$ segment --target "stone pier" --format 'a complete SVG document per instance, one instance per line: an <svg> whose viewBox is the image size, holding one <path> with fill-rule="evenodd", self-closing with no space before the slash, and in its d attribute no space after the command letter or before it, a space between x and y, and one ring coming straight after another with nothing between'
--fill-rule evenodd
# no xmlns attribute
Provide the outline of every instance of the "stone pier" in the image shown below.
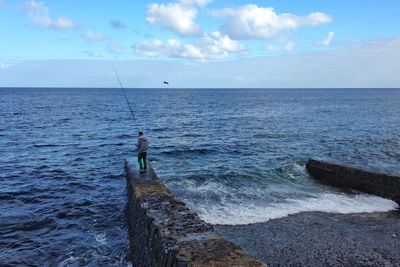
<svg viewBox="0 0 400 267"><path fill-rule="evenodd" d="M172 192L165 187L152 168L148 169L145 173L139 173L132 168L127 160L125 167L127 182L128 206L128 224L131 258L133 266L223 266L267 266L258 260L250 256L237 245L224 239L214 231L213 226L200 219L196 213L188 209L183 202L179 201Z"/></svg>
<svg viewBox="0 0 400 267"><path fill-rule="evenodd" d="M306 167L309 173L315 178L325 183L330 185L358 190L367 193L372 194L393 200L400 204L400 177L368 171L356 168L327 162L323 161L310 159L307 164Z"/></svg>

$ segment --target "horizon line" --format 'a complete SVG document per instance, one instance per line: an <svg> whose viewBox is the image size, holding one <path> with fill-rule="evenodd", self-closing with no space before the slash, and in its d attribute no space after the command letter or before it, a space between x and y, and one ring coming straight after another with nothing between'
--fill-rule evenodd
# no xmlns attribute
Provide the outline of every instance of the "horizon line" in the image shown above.
<svg viewBox="0 0 400 267"><path fill-rule="evenodd" d="M322 90L320 89L327 90L345 90L374 89L379 89L383 90L388 89L400 89L400 87L122 87L125 89L131 89L135 90L140 89L151 89L149 90L158 89L166 89L201 90L205 90L209 89L218 90L243 90L247 89L256 90L290 90L303 89ZM0 86L0 90L3 89L121 89L121 87L67 87L37 86Z"/></svg>

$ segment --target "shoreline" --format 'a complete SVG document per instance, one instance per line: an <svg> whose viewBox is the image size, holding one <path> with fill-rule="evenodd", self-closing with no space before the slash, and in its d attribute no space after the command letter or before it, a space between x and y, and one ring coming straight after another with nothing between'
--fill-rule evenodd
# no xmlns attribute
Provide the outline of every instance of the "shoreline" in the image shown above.
<svg viewBox="0 0 400 267"><path fill-rule="evenodd" d="M388 266L400 266L400 217L400 210L386 212L342 214L317 212L304 212L290 215L286 217L265 222L245 225L214 225L216 232L245 249L250 255L257 258L267 264L273 266L335 266L339 265Z"/></svg>

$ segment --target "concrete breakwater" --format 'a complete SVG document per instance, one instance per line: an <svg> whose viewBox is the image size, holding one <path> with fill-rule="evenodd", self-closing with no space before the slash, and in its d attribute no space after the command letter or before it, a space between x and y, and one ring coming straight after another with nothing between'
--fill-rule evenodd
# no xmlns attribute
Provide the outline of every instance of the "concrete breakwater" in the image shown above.
<svg viewBox="0 0 400 267"><path fill-rule="evenodd" d="M126 160L125 168L127 183L128 205L128 222L129 238L131 249L131 258L133 266L247 266L256 267L265 265L249 255L237 245L224 239L214 231L213 226L200 219L198 215L187 208L184 203L178 200L171 191L165 187L152 168L143 173L137 173Z"/></svg>
<svg viewBox="0 0 400 267"><path fill-rule="evenodd" d="M376 195L393 200L400 204L400 177L367 171L352 167L310 159L306 165L308 172L315 178L325 183L338 187L342 187L354 189L367 193Z"/></svg>

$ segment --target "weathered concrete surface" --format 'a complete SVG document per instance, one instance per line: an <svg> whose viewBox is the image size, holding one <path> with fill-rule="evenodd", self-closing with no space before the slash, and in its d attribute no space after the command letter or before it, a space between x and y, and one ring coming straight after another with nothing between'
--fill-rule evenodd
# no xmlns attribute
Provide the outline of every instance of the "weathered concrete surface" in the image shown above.
<svg viewBox="0 0 400 267"><path fill-rule="evenodd" d="M342 187L349 188L376 195L393 200L400 204L400 177L366 171L352 167L344 166L340 165L317 160L310 159L307 164L306 167L309 173L315 178L325 183L338 187Z"/></svg>
<svg viewBox="0 0 400 267"><path fill-rule="evenodd" d="M213 226L217 232L229 240L236 243L270 266L400 266L400 215L398 211L387 213L337 214L317 212L306 212L289 216L284 218L272 220L265 223L235 226Z"/></svg>
<svg viewBox="0 0 400 267"><path fill-rule="evenodd" d="M128 204L128 225L131 250L131 259L134 266L223 266L264 266L266 265L250 256L237 245L224 239L214 231L213 226L201 220L196 213L191 211L166 188L151 168L145 173L136 173L127 161L125 167L127 182Z"/></svg>

